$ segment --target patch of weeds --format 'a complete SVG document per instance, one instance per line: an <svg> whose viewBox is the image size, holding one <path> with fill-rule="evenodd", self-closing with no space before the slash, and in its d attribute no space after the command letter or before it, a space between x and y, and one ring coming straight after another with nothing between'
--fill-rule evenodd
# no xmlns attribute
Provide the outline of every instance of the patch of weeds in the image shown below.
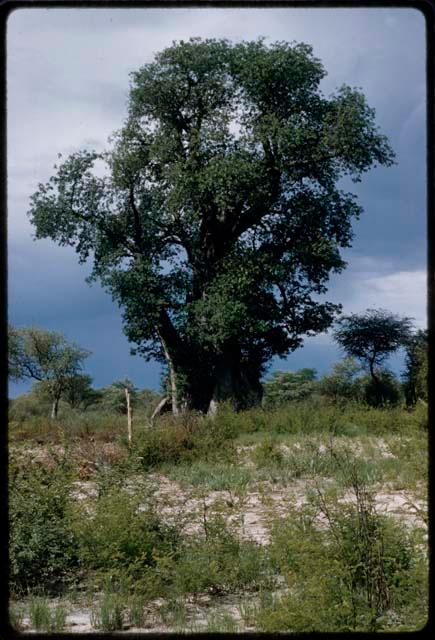
<svg viewBox="0 0 435 640"><path fill-rule="evenodd" d="M411 436L403 436L389 439L388 443L392 454L396 456L400 463L400 480L403 486L411 487L415 487L419 482L427 484L428 480L428 450L427 433L421 431L412 434Z"/></svg>
<svg viewBox="0 0 435 640"><path fill-rule="evenodd" d="M104 572L109 572L113 575L127 575L132 579L141 580L147 568L156 566L155 555L174 554L179 543L178 530L163 523L151 506L144 509L140 508L140 497L131 495L125 491L114 490L98 499L94 513L90 516L82 515L78 507L75 523L76 534L80 543L80 555L83 565L89 569Z"/></svg>
<svg viewBox="0 0 435 640"><path fill-rule="evenodd" d="M287 520L276 523L272 532L271 559L286 581L289 593L269 604L261 604L256 615L259 630L271 633L285 631L300 632L369 631L415 629L424 624L427 613L427 562L409 531L391 518L376 513L373 497L355 468L348 470L348 483L354 492L356 504L341 504L333 492L327 494L318 488L309 505L300 511L292 510Z"/></svg>
<svg viewBox="0 0 435 640"><path fill-rule="evenodd" d="M239 622L228 612L222 611L224 612L211 612L207 617L207 621L205 626L202 630L207 633L236 633L240 631Z"/></svg>
<svg viewBox="0 0 435 640"><path fill-rule="evenodd" d="M258 469L271 466L280 467L284 461L284 457L279 445L275 440L268 438L256 446L252 455L252 458Z"/></svg>
<svg viewBox="0 0 435 640"><path fill-rule="evenodd" d="M143 628L145 625L146 617L145 610L145 606L144 600L142 596L135 595L129 599L128 608L128 618L132 626L139 628Z"/></svg>
<svg viewBox="0 0 435 640"><path fill-rule="evenodd" d="M159 609L159 614L164 624L175 631L180 631L184 629L187 623L187 610L183 599L174 597L170 597Z"/></svg>
<svg viewBox="0 0 435 640"><path fill-rule="evenodd" d="M105 592L99 604L91 610L90 618L91 626L96 629L106 632L111 632L123 629L124 621L125 600L120 594L111 592Z"/></svg>
<svg viewBox="0 0 435 640"><path fill-rule="evenodd" d="M177 418L171 417L161 418L154 427L144 431L135 443L135 454L140 461L143 468L148 469L157 468L164 464L176 464L189 463L195 460L224 462L236 461L236 451L232 440L234 436L231 419L224 413L219 413L214 419L187 413Z"/></svg>
<svg viewBox="0 0 435 640"><path fill-rule="evenodd" d="M241 619L246 627L255 627L256 623L256 619L258 611L258 604L251 599L246 599L246 598L240 601L237 608Z"/></svg>
<svg viewBox="0 0 435 640"><path fill-rule="evenodd" d="M22 604L13 603L15 604L9 603L9 621L12 628L17 631L23 631L23 622L25 614L25 606Z"/></svg>
<svg viewBox="0 0 435 640"><path fill-rule="evenodd" d="M61 604L58 604L51 608L49 602L47 599L40 597L36 597L31 599L29 607L29 618L32 628L37 631L41 631L49 633L56 633L60 632L64 629L66 621L67 613L65 606Z"/></svg>
<svg viewBox="0 0 435 640"><path fill-rule="evenodd" d="M244 467L220 463L214 463L202 461L196 461L189 465L177 465L165 470L169 478L178 482L183 485L202 486L214 491L233 490L244 490L252 478L252 474L250 470Z"/></svg>
<svg viewBox="0 0 435 640"><path fill-rule="evenodd" d="M208 517L205 513L204 520L204 538L191 538L185 541L176 564L173 585L178 594L208 592L214 594L239 591L239 589L252 590L258 590L262 584L270 582L272 578L266 550L254 542L240 540L236 533L230 531L223 516L219 514Z"/></svg>

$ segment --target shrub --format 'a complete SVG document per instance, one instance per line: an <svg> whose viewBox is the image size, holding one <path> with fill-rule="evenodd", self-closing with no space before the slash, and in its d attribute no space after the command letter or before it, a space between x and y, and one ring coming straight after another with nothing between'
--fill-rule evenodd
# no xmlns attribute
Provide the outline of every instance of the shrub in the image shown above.
<svg viewBox="0 0 435 640"><path fill-rule="evenodd" d="M170 464L178 464L184 462L190 462L196 459L204 461L211 461L235 459L235 448L231 441L235 434L231 420L227 419L225 414L216 416L215 420L188 413L176 419L169 417L161 418L156 427L148 429L141 434L135 445L135 452L140 459L144 468L148 469L157 467L165 463Z"/></svg>
<svg viewBox="0 0 435 640"><path fill-rule="evenodd" d="M402 401L402 391L399 383L393 373L387 370L382 370L376 374L380 383L376 383L370 376L363 376L361 381L364 389L364 398L368 405L373 407L384 406L396 406Z"/></svg>
<svg viewBox="0 0 435 640"><path fill-rule="evenodd" d="M242 589L257 590L263 583L269 581L270 575L266 553L258 544L250 541L241 541L238 536L230 531L221 515L216 515L204 520L204 540L196 539L186 541L181 549L179 558L174 568L175 572L173 582L176 593L182 594L189 593L211 592L216 594L235 591Z"/></svg>
<svg viewBox="0 0 435 640"><path fill-rule="evenodd" d="M213 491L231 490L234 489L244 490L252 478L252 474L249 469L239 466L221 463L205 462L199 460L188 464L181 464L166 470L167 475L172 479L185 485L188 484L195 486L204 486Z"/></svg>
<svg viewBox="0 0 435 640"><path fill-rule="evenodd" d="M141 578L147 567L155 566L155 554L174 554L178 544L178 534L175 528L163 525L150 506L141 511L139 498L128 494L125 490L113 489L98 499L94 513L86 516L78 508L75 523L75 528L80 544L80 557L83 564L90 569L97 570L103 573L109 572L114 576L126 575L132 578Z"/></svg>
<svg viewBox="0 0 435 640"><path fill-rule="evenodd" d="M342 505L334 496L318 491L313 497L310 505L301 512L291 511L287 520L276 523L272 533L271 558L286 580L290 593L259 608L257 615L257 623L260 630L269 632L294 631L373 631L392 627L414 629L425 623L425 572L425 560L407 529L391 518L376 513L371 496L356 474L349 478L355 492L356 504ZM409 619L409 612L414 603L415 611ZM325 526L319 526L319 516L323 522Z"/></svg>
<svg viewBox="0 0 435 640"><path fill-rule="evenodd" d="M257 467L281 466L283 462L284 458L283 454L278 444L272 439L266 439L256 446L252 457Z"/></svg>
<svg viewBox="0 0 435 640"><path fill-rule="evenodd" d="M10 578L13 591L23 591L36 588L50 591L72 580L78 567L78 547L77 540L71 528L69 491L70 487L70 471L67 464L63 459L53 471L40 466L20 468L13 460L10 469L9 503L10 531L9 549L10 553Z"/></svg>
<svg viewBox="0 0 435 640"><path fill-rule="evenodd" d="M268 408L276 407L291 402L303 400L311 396L316 390L317 386L316 377L317 373L315 369L304 368L294 372L275 371L270 379L264 382L264 388L263 407Z"/></svg>

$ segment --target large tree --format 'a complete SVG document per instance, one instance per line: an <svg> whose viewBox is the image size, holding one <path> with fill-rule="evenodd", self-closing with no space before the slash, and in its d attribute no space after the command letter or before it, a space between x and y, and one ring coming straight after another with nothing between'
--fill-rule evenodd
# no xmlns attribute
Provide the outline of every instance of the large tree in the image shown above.
<svg viewBox="0 0 435 640"><path fill-rule="evenodd" d="M344 86L328 98L318 88L326 72L309 45L279 42L267 47L263 40L233 44L228 41L192 39L167 48L132 75L128 116L122 129L114 135L110 149L103 154L87 150L74 154L60 164L55 175L33 195L30 215L38 238L51 238L62 245L74 245L82 262L93 257L93 279L99 279L123 309L124 331L138 353L167 363L174 414L186 406L201 410L213 409L220 400L231 399L238 408L261 397L260 377L272 355L284 356L302 344L302 338L328 328L339 306L319 300L331 272L345 268L339 249L351 245L351 221L362 213L354 195L340 190L336 184L346 174L356 181L375 164L391 165L394 157L387 140L376 128L374 113L360 91Z"/></svg>
<svg viewBox="0 0 435 640"><path fill-rule="evenodd" d="M60 398L66 389L70 379L78 375L82 367L83 360L89 356L90 352L68 342L62 334L33 327L21 328L9 326L8 331L8 368L9 377L13 380L33 379L39 382L52 402L51 416L54 420L57 416Z"/></svg>

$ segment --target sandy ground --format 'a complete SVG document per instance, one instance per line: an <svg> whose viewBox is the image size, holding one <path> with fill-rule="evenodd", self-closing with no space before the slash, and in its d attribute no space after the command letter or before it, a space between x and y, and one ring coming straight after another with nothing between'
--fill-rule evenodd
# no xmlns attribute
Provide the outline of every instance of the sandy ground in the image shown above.
<svg viewBox="0 0 435 640"><path fill-rule="evenodd" d="M257 482L243 493L224 491L209 491L205 494L203 489L187 488L161 474L151 474L147 477L156 487L154 498L159 514L169 522L182 524L185 535L204 533L204 519L215 513L224 513L226 519L243 539L251 540L266 546L270 541L270 528L273 520L285 516L290 505L297 509L307 503L307 491L315 489L321 483L328 485L328 479L294 479L285 486L274 484L268 481ZM408 490L394 490L385 485L374 491L374 502L378 513L390 514L410 526L427 524L427 504ZM242 631L253 631L242 619L235 595L216 597L205 595L188 601L185 628L201 629L210 615L230 614ZM66 631L77 633L94 632L90 618L90 610L81 604L68 603ZM145 628L125 627L124 632L170 632L174 629L164 624L158 612L164 600L158 599L147 604ZM87 505L90 511L98 493L97 484L88 478L73 483L73 497ZM42 447L27 448L26 452L33 460L50 465L51 455ZM127 486L136 491L144 483L143 476L129 478ZM249 465L249 447L239 447L242 464ZM393 457L385 443L380 440L378 449L384 457ZM348 491L340 498L344 503L355 501L355 495ZM29 620L24 617L22 629L26 632L31 632ZM116 454L109 448L103 454L108 457ZM288 445L282 445L283 453L288 453ZM62 455L62 450L59 446L54 454ZM255 598L250 597L250 602L255 604ZM298 442L291 446L298 449ZM147 500L142 508L148 508ZM327 524L320 520L319 526Z"/></svg>

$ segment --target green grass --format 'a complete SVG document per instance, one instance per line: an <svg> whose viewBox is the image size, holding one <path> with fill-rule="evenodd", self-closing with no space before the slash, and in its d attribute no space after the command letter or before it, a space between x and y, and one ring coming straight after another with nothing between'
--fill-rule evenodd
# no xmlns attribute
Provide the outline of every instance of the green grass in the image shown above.
<svg viewBox="0 0 435 640"><path fill-rule="evenodd" d="M200 486L208 489L212 491L236 490L241 491L246 490L253 477L249 469L233 464L217 463L202 461L196 461L189 464L177 465L166 468L166 474L170 479L179 482L184 488L191 486L196 487Z"/></svg>
<svg viewBox="0 0 435 640"><path fill-rule="evenodd" d="M70 599L78 584L88 587L92 604L99 590L104 594L98 605L91 604L93 627L106 632L120 630L124 624L144 628L149 602L162 597L161 618L175 631L237 632L245 626L270 633L284 631L413 630L424 623L427 605L427 561L421 551L426 545L422 532L410 532L392 519L383 519L371 510L369 499L364 506L374 527L363 533L357 513L339 499L359 485L366 497L371 492L407 489L414 500L423 499L427 482L427 420L422 405L410 412L399 409L369 409L359 406L335 407L317 402L292 404L275 410L252 409L235 415L224 407L215 420L188 414L177 420L168 415L157 420L153 428L137 423L131 448L125 441L123 416L90 415L77 422L72 414L66 435L67 420L52 425L35 416L19 427L26 440L16 439L10 463L12 589L15 599L30 592L35 630L62 628L62 609L49 607L49 598L35 599L41 593ZM206 506L197 516L181 511L175 525L167 523L156 496L159 473L180 484L182 495ZM254 491L263 503L266 524L272 525L272 544L263 546L239 537L243 509ZM188 620L186 601L210 593L217 603L224 593L239 603L240 622L217 606L201 625ZM277 518L266 498L272 482L284 496L287 487L307 488L305 507L289 507L287 518ZM95 483L96 497L79 502L71 497L72 481L81 479L79 468L83 459L91 462L88 479ZM390 608L367 606L367 592L387 586ZM356 566L365 566L369 548L383 550L368 577L359 574ZM47 453L45 462L31 462L33 457L24 458L25 443ZM9 616L17 629L22 625L22 615L14 605ZM205 498L213 491L223 492L221 498L208 507ZM195 516L201 528L196 534L184 526ZM315 525L322 511L330 527L321 529ZM48 450L56 437L65 446L63 453L53 446L50 456ZM291 592L272 595L283 583ZM386 585L376 583L375 576L380 574Z"/></svg>
<svg viewBox="0 0 435 640"><path fill-rule="evenodd" d="M91 626L96 629L106 632L118 631L123 629L124 621L124 612L126 605L124 598L119 594L110 592L104 594L98 606L94 607L91 612Z"/></svg>
<svg viewBox="0 0 435 640"><path fill-rule="evenodd" d="M36 597L31 599L29 606L29 618L31 626L35 631L40 631L48 633L59 633L64 629L66 621L67 611L63 604L58 604L54 607L50 607L50 603L48 599L40 597Z"/></svg>

